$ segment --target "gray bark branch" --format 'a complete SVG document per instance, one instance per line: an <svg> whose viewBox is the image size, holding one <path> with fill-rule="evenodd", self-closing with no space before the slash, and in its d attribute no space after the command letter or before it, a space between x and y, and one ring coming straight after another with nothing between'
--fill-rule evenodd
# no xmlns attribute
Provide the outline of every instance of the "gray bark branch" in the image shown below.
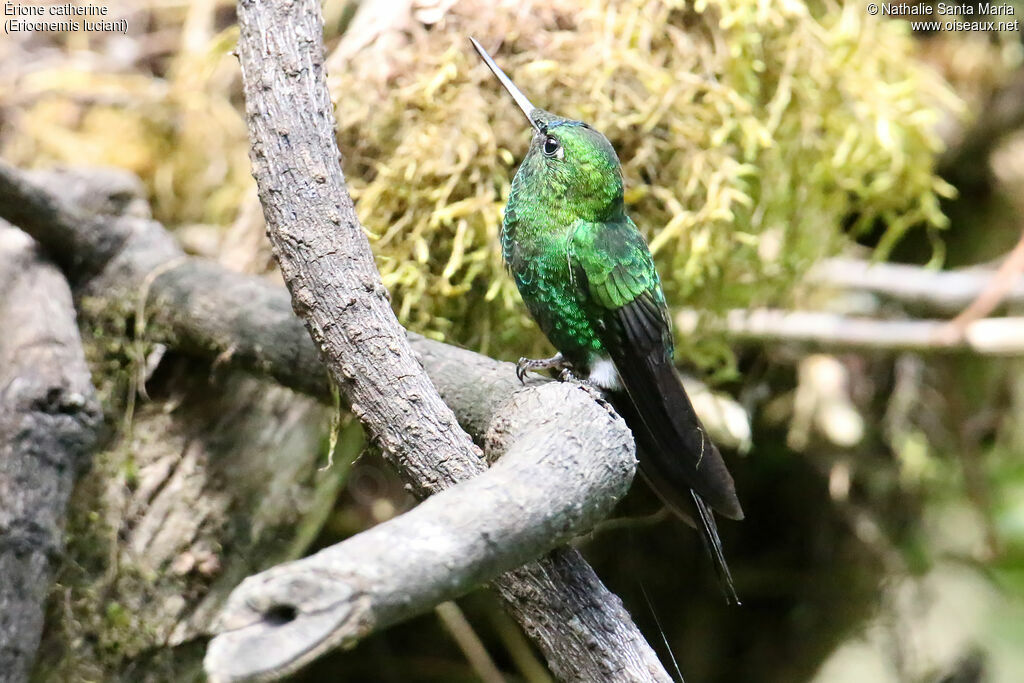
<svg viewBox="0 0 1024 683"><path fill-rule="evenodd" d="M251 142L250 155L271 243L296 311L319 349L328 371L349 400L353 411L417 495L423 498L487 469L479 449L458 426L455 416L434 389L414 355L393 311L344 181L334 136L334 118L323 72L322 30L316 2L239 2L240 37L238 46Z"/></svg>
<svg viewBox="0 0 1024 683"><path fill-rule="evenodd" d="M996 275L994 270L976 268L953 271L939 271L915 266L886 263L873 263L869 261L845 258L831 258L815 267L808 277L814 282L841 289L864 291L940 313L953 314L960 312L980 295ZM1002 301L1011 306L1024 304L1024 278L1018 277L1011 285Z"/></svg>
<svg viewBox="0 0 1024 683"><path fill-rule="evenodd" d="M948 334L949 321L943 320L884 320L854 317L828 312L806 311L787 311L775 309L757 309L749 311L730 310L723 321L729 337L740 342L771 343L796 343L829 350L876 351L910 351L923 353L960 352L997 356L1018 356L1024 353L1024 317L988 318L972 321L964 327L962 335L952 336ZM682 330L692 329L696 322L696 317L684 311L675 317L677 324Z"/></svg>
<svg viewBox="0 0 1024 683"><path fill-rule="evenodd" d="M219 619L218 636L211 642L204 665L212 682L283 676L333 646L351 644L371 631L418 614L443 601L453 599L536 556L539 551L565 542L603 518L627 488L635 465L631 439L623 422L607 407L601 408L582 387L548 383L518 391L494 416L488 438L487 453L500 457L487 472L432 496L411 511L316 554L251 577L235 590ZM608 675L604 680L632 680L647 662L639 661ZM586 642L559 640L564 655L586 656ZM597 680L593 670L577 672L576 679ZM655 679L660 666L648 673Z"/></svg>
<svg viewBox="0 0 1024 683"><path fill-rule="evenodd" d="M44 606L58 561L62 553L65 512L75 476L82 469L98 440L101 412L84 358L69 287L59 269L42 259L37 248L25 234L0 221L0 680L7 682L27 681L42 634Z"/></svg>

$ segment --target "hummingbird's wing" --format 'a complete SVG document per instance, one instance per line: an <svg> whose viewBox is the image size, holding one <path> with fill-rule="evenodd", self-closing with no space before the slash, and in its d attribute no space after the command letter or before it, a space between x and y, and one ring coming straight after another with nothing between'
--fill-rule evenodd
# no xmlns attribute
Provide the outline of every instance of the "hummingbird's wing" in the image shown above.
<svg viewBox="0 0 1024 683"><path fill-rule="evenodd" d="M627 216L618 221L603 223L582 222L570 236L568 255L576 286L615 365L630 403L622 412L636 434L641 451L641 471L658 494L680 512L692 510L689 488L699 494L714 510L731 519L743 519L733 480L717 448L711 441L694 410L671 360L673 346L670 320L655 265L643 237Z"/></svg>

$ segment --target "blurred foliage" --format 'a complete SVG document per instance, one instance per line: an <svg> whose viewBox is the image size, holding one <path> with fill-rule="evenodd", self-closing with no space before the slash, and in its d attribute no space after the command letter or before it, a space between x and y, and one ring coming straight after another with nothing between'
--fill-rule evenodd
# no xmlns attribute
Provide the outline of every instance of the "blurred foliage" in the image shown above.
<svg viewBox="0 0 1024 683"><path fill-rule="evenodd" d="M211 7L205 3L168 3L146 8L116 0L106 3L112 15L127 17L132 28L152 24L156 30L138 43L119 42L117 36L86 32L64 36L66 56L29 45L7 44L0 73L0 101L9 107L0 151L7 160L23 166L47 167L59 164L118 166L138 174L150 191L155 217L171 226L192 223L226 224L233 220L251 182L247 133L239 105L237 60L231 55L238 34L235 26L214 34L202 18ZM61 41L60 33L43 36Z"/></svg>
<svg viewBox="0 0 1024 683"><path fill-rule="evenodd" d="M511 177L529 139L519 113L468 46L466 35L478 36L538 106L587 121L608 135L623 159L630 212L652 242L670 301L713 313L736 307L785 302L809 265L842 246L844 221L857 230L881 221L888 227L879 249L883 254L908 228L944 226L938 200L952 191L931 172L940 143L934 128L940 107L956 110L956 101L934 74L909 57L914 46L904 23L872 19L855 3L674 2L559 0L522 11L519 2L457 4L427 32L419 27L404 44L370 45L330 64L345 171L401 321L414 330L505 358L543 352L544 342L521 305L495 246ZM249 186L246 137L237 90L237 66L230 54L235 29L214 33L203 19L199 3L156 7L152 21L182 21L180 40L168 60L154 59L155 77L87 63L34 69L16 81L17 99L26 105L2 141L2 154L18 164L48 165L56 162L118 165L136 171L152 190L155 216L170 223L229 223ZM681 338L679 355L706 365L721 365L731 358L722 338ZM343 8L331 5L328 25L342 23Z"/></svg>

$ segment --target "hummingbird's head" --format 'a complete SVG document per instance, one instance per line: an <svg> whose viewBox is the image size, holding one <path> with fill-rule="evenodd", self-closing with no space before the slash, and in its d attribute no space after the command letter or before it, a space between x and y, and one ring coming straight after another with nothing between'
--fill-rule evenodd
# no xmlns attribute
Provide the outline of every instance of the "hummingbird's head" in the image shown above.
<svg viewBox="0 0 1024 683"><path fill-rule="evenodd" d="M605 136L585 123L560 117L533 106L476 40L470 39L477 52L523 111L534 131L529 150L513 181L512 195L526 196L543 205L542 209L553 215L560 214L564 222L580 219L595 221L607 220L622 212L623 188L620 163L612 146Z"/></svg>
<svg viewBox="0 0 1024 683"><path fill-rule="evenodd" d="M516 175L515 185L541 201L551 203L550 210L567 212L565 218L601 221L615 217L623 208L623 185L619 160L611 144L604 135L583 122L555 117L541 110L536 110L532 119L540 119L540 126L534 131L529 150Z"/></svg>

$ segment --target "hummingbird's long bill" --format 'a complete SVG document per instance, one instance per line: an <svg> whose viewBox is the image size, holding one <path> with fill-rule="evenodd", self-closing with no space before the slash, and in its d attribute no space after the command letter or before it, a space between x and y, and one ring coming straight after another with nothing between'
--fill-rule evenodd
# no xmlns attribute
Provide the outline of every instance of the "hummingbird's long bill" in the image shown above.
<svg viewBox="0 0 1024 683"><path fill-rule="evenodd" d="M536 108L495 62L478 41L474 37L468 38L481 58L504 87L509 93L526 116L531 125L536 129L540 130L539 125L533 120L532 115Z"/></svg>

